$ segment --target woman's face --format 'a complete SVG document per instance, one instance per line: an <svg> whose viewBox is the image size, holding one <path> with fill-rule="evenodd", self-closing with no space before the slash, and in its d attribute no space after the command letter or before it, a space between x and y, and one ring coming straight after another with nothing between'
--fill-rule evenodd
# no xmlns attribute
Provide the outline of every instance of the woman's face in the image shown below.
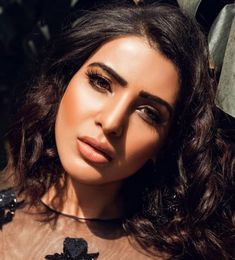
<svg viewBox="0 0 235 260"><path fill-rule="evenodd" d="M102 184L120 181L135 173L139 169L150 159L155 159L163 144L171 123L172 116L179 92L179 79L176 67L158 51L152 48L144 38L132 36L115 39L105 44L96 51L75 74L69 83L60 104L56 120L55 132L57 148L61 162L67 174L82 183L91 184Z"/></svg>

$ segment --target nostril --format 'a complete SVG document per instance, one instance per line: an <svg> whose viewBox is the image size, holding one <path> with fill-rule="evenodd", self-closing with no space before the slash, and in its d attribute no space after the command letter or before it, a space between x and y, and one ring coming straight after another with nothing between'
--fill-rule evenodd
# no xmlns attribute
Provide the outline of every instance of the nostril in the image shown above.
<svg viewBox="0 0 235 260"><path fill-rule="evenodd" d="M122 124L118 124L114 122L111 120L102 120L104 121L96 119L95 122L96 125L102 128L102 129L104 133L104 134L108 135L112 135L118 137L120 137L122 134L123 130L123 126Z"/></svg>
<svg viewBox="0 0 235 260"><path fill-rule="evenodd" d="M122 127L119 127L117 128L112 131L112 135L117 136L115 137L120 137L121 136L123 131Z"/></svg>
<svg viewBox="0 0 235 260"><path fill-rule="evenodd" d="M103 132L107 135L111 135L116 137L120 137L122 134L126 124L127 124L130 115L129 114L129 103L131 103L125 100L121 99L121 100L122 101L118 100L120 102L115 102L115 100L112 100L104 105L100 111L96 114L95 119L95 124L100 127L102 128Z"/></svg>

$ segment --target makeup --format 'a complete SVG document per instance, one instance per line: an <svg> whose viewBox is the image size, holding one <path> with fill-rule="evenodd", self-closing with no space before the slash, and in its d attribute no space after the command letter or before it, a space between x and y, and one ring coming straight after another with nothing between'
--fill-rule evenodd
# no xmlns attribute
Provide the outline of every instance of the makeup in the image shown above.
<svg viewBox="0 0 235 260"><path fill-rule="evenodd" d="M112 160L110 156L106 153L100 149L97 148L93 145L87 141L87 142L84 141L80 139L77 139L77 144L78 150L82 157L86 160L96 163L107 163Z"/></svg>
<svg viewBox="0 0 235 260"><path fill-rule="evenodd" d="M171 121L171 114L177 101L178 95L180 90L178 72L174 64L146 42L145 39L133 36L116 39L106 43L93 54L72 77L67 87L60 103L56 119L55 130L56 144L60 160L66 173L79 183L96 185L107 184L114 185L134 174L151 158L156 158L167 136Z"/></svg>

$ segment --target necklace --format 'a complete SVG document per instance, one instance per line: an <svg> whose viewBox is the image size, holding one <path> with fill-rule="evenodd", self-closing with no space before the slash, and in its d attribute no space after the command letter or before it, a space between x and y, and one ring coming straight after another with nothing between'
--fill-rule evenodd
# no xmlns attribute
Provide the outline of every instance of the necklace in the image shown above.
<svg viewBox="0 0 235 260"><path fill-rule="evenodd" d="M81 259L86 260L95 260L99 257L99 252L89 253L88 252L88 242L84 239L82 238L66 237L63 243L63 252L61 253L56 253L52 255L47 255L46 254L45 259L52 260L77 260ZM96 218L88 218L80 217L61 212L51 207L46 204L41 200L40 201L41 205L42 205L48 210L55 213L55 214L59 215L73 219L82 223L91 222L95 223L114 224L122 224L124 218L112 218L108 219Z"/></svg>
<svg viewBox="0 0 235 260"><path fill-rule="evenodd" d="M117 218L104 219L100 218L90 218L80 217L72 215L62 212L55 210L57 209L52 208L46 204L41 200L41 204L49 210L52 211L57 214L67 217L77 220L81 222L88 222L86 221L95 222L112 223L119 223L123 222L124 218L123 217Z"/></svg>

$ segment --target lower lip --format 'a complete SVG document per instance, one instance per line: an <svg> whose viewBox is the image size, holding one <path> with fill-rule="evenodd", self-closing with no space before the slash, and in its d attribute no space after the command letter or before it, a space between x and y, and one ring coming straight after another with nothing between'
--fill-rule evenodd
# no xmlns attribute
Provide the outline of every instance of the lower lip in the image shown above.
<svg viewBox="0 0 235 260"><path fill-rule="evenodd" d="M87 160L96 163L106 163L110 161L110 159L99 151L88 144L78 139L78 149L82 157Z"/></svg>

